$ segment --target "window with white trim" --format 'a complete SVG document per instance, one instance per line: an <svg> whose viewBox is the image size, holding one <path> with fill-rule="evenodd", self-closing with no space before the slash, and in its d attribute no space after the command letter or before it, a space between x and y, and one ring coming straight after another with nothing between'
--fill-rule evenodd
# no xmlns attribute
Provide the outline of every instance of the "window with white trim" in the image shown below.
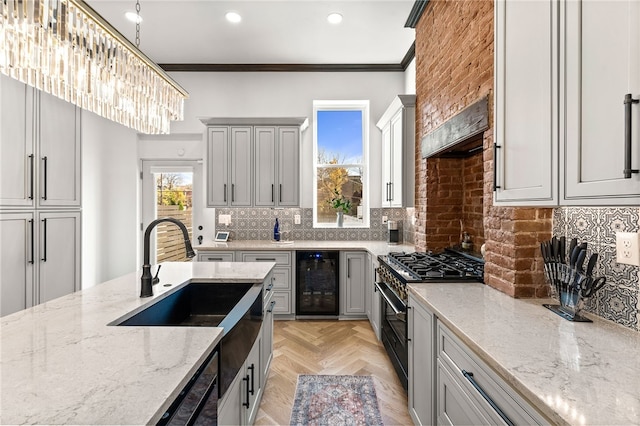
<svg viewBox="0 0 640 426"><path fill-rule="evenodd" d="M369 100L357 100L355 101L313 101L314 168L313 179L314 197L314 227L336 228L341 226L346 228L369 227L368 143L369 137Z"/></svg>

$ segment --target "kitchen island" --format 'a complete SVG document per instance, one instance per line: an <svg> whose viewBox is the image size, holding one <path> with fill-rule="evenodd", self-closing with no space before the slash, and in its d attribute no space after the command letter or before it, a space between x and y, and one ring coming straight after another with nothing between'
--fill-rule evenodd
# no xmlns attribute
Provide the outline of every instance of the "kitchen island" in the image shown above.
<svg viewBox="0 0 640 426"><path fill-rule="evenodd" d="M2 318L0 324L2 349L0 361L1 387L1 405L0 424L139 424L156 423L187 382L222 338L223 329L219 327L177 327L111 326L107 324L130 312L143 309L168 292L189 282L224 283L262 283L273 268L275 263L203 263L197 262L177 263L162 263L159 284L154 285L154 297L140 298L140 271L136 272Z"/></svg>
<svg viewBox="0 0 640 426"><path fill-rule="evenodd" d="M447 328L514 390L554 424L589 425L623 425L640 424L640 334L631 330L591 315L592 323L570 322L543 307L543 303L557 303L553 300L531 299L515 299L482 284L467 283L463 284L415 284L409 286L411 294ZM439 341L434 352L438 357Z"/></svg>

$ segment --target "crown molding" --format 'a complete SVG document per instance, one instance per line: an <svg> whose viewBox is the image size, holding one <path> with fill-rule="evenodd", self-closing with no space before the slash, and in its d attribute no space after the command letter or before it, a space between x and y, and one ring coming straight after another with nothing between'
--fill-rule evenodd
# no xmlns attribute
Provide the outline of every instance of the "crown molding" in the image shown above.
<svg viewBox="0 0 640 426"><path fill-rule="evenodd" d="M405 27L415 28L427 5L430 0L416 0L405 24Z"/></svg>
<svg viewBox="0 0 640 426"><path fill-rule="evenodd" d="M401 72L405 70L402 64L234 64L188 63L174 63L170 64L158 64L165 72Z"/></svg>

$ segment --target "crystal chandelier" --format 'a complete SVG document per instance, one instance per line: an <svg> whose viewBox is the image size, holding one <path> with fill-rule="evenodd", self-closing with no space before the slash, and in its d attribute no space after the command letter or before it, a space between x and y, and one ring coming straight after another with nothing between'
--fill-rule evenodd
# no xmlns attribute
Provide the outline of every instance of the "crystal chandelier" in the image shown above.
<svg viewBox="0 0 640 426"><path fill-rule="evenodd" d="M188 98L188 93L82 0L0 0L0 72L106 118L132 128L144 134L169 133L171 120L182 120L184 115L184 99Z"/></svg>

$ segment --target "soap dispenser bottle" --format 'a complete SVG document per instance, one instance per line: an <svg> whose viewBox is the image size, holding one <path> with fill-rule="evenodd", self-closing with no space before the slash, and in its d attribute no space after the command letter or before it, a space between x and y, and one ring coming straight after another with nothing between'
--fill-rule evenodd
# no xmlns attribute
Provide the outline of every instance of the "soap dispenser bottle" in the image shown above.
<svg viewBox="0 0 640 426"><path fill-rule="evenodd" d="M275 241L280 241L280 235L279 222L277 217L275 220L274 230L274 234L273 237Z"/></svg>

